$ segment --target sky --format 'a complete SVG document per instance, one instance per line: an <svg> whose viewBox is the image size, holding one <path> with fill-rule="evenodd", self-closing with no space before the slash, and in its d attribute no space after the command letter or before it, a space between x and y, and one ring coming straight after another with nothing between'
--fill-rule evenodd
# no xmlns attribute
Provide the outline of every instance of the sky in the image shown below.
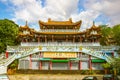
<svg viewBox="0 0 120 80"><path fill-rule="evenodd" d="M47 22L48 18L51 18L51 20L60 21L65 21L70 19L68 18L72 18L73 22L75 22L81 20L82 20L82 24L80 29L83 30L84 30L91 27L93 23L94 20L95 22L95 24L98 25L107 25L111 27L112 26L118 24L120 24L120 0L0 0L0 19L4 19L6 18L14 21L20 26L26 25L25 24L26 20L27 21L30 28L33 28L37 30L39 29L39 25L38 22L39 20Z"/></svg>

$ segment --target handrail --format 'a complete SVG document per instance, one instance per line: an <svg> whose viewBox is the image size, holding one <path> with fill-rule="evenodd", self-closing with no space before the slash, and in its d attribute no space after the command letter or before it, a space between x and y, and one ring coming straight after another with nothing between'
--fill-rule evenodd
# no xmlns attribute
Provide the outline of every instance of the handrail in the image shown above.
<svg viewBox="0 0 120 80"><path fill-rule="evenodd" d="M5 59L5 54L3 53L1 53L0 55L0 59L1 61L4 57Z"/></svg>
<svg viewBox="0 0 120 80"><path fill-rule="evenodd" d="M75 43L69 42L46 42L48 43L44 42L21 42L21 46L41 46L39 45L44 46L100 46L100 43L96 42L91 43L89 42L82 43L80 42L73 42Z"/></svg>
<svg viewBox="0 0 120 80"><path fill-rule="evenodd" d="M13 60L14 59L15 59L16 54L14 54L8 58L1 61L0 60L0 65L4 65L8 62Z"/></svg>
<svg viewBox="0 0 120 80"><path fill-rule="evenodd" d="M31 49L28 51L24 52L21 54L16 54L17 56L16 57L17 59L20 58L27 56L34 53L38 52L40 50L37 48L33 48L35 49Z"/></svg>
<svg viewBox="0 0 120 80"><path fill-rule="evenodd" d="M39 48L39 46L7 46L7 51L10 52L20 53L30 50L30 49ZM106 47L102 46L103 47L99 46L82 46L84 48L88 48L93 49L97 51L110 52L114 52L112 51L116 50L117 47L113 46L107 46L109 47L105 46ZM54 45L50 46L49 44L49 46L45 45L40 45L42 48L48 51L49 51L48 48L52 49L55 48L53 49L57 48L62 49L61 47L65 48L65 46L67 51L67 48L71 47L72 49L79 50L79 49L81 46L76 46L72 45L70 46L66 45L64 46L60 45L62 46L56 45L52 46Z"/></svg>
<svg viewBox="0 0 120 80"><path fill-rule="evenodd" d="M76 29L78 30L70 29L41 29L43 30L39 30L39 32L80 32L80 30Z"/></svg>
<svg viewBox="0 0 120 80"><path fill-rule="evenodd" d="M112 57L109 56L102 51L97 51L85 48L83 48L83 52L84 52L95 57L103 59L107 61L107 62L111 64L113 61Z"/></svg>

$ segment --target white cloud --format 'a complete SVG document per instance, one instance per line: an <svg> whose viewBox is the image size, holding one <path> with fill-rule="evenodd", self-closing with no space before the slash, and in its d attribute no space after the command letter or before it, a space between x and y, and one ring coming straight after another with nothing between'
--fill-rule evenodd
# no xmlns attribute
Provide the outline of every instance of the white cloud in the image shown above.
<svg viewBox="0 0 120 80"><path fill-rule="evenodd" d="M33 23L39 20L36 20L40 17L42 10L43 12L42 8L41 3L34 0L12 0L12 2L16 8L15 7L14 16L15 18L13 19L17 20L21 20L25 21L26 20L32 23L33 21Z"/></svg>
<svg viewBox="0 0 120 80"><path fill-rule="evenodd" d="M11 2L14 6L15 7L16 7L14 11L14 16L13 20L18 21L18 20L22 20L24 21L26 20L31 23L36 23L37 25L36 21L37 23L39 19L40 20L47 21L48 18L50 18L54 20L68 20L68 19L72 13L76 12L77 10L78 0L58 0L60 1L56 0L47 0L45 1L45 5L46 6L42 7L41 0L37 1L39 0L12 0Z"/></svg>
<svg viewBox="0 0 120 80"><path fill-rule="evenodd" d="M107 16L108 16L110 20L109 24L111 24L111 26L116 25L114 24L119 24L120 22L120 13L119 15L120 11L120 8L119 3L120 5L120 0L99 0L101 1L95 0L87 0L87 3L85 4L85 8L91 10L89 9L96 11L100 12L98 13L102 13Z"/></svg>
<svg viewBox="0 0 120 80"><path fill-rule="evenodd" d="M78 8L79 0L45 0L44 5L43 7L42 2L43 0L8 0L10 2L13 4L14 12L14 18L13 18L16 22L19 21L27 21L32 24L38 24L38 20L47 21L48 18L51 18L53 20L68 20L71 16L74 22L75 21L82 20L82 24L81 28L82 30L87 28L90 27L91 27L92 23L101 13L109 17L110 21L111 22L107 22L112 25L117 24L119 23L120 19L120 14L119 16L120 11L119 8L120 10L119 3L120 5L120 0L99 0L101 1L95 0L85 0L87 1L83 4L85 9L84 11L78 12ZM96 23L97 25L102 23L101 21ZM6 0L2 0L2 1L6 1Z"/></svg>
<svg viewBox="0 0 120 80"><path fill-rule="evenodd" d="M90 28L92 26L93 22L99 15L99 13L92 10L88 10L86 11L82 11L82 12L78 14L74 14L70 16L72 17L74 21L78 20L82 20L82 24L81 29L83 30L87 28Z"/></svg>

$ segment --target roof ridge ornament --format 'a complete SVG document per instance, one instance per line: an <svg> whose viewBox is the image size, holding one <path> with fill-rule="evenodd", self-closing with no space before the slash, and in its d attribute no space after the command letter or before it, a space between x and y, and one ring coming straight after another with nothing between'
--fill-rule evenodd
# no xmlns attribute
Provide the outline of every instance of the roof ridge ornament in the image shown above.
<svg viewBox="0 0 120 80"><path fill-rule="evenodd" d="M93 26L95 26L95 21L93 21Z"/></svg>
<svg viewBox="0 0 120 80"><path fill-rule="evenodd" d="M26 19L26 25L24 26L28 26L28 23Z"/></svg>
<svg viewBox="0 0 120 80"><path fill-rule="evenodd" d="M51 22L51 18L48 18L48 22Z"/></svg>
<svg viewBox="0 0 120 80"><path fill-rule="evenodd" d="M92 27L95 28L96 26L95 25L95 21L93 21L93 23Z"/></svg>
<svg viewBox="0 0 120 80"><path fill-rule="evenodd" d="M72 23L72 18L69 18L70 23Z"/></svg>

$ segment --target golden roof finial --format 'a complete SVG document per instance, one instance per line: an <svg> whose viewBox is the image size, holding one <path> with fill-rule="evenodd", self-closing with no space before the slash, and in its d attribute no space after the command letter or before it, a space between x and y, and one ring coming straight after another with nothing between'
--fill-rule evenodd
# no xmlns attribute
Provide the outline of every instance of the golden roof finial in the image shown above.
<svg viewBox="0 0 120 80"><path fill-rule="evenodd" d="M48 22L52 21L51 20L51 18L48 18Z"/></svg>
<svg viewBox="0 0 120 80"><path fill-rule="evenodd" d="M69 21L72 22L72 18L69 18Z"/></svg>
<svg viewBox="0 0 120 80"><path fill-rule="evenodd" d="M93 25L95 25L95 22L93 20Z"/></svg>
<svg viewBox="0 0 120 80"><path fill-rule="evenodd" d="M93 23L92 27L96 27L95 24L94 20Z"/></svg>
<svg viewBox="0 0 120 80"><path fill-rule="evenodd" d="M28 26L28 23L26 19L26 25L24 26Z"/></svg>

